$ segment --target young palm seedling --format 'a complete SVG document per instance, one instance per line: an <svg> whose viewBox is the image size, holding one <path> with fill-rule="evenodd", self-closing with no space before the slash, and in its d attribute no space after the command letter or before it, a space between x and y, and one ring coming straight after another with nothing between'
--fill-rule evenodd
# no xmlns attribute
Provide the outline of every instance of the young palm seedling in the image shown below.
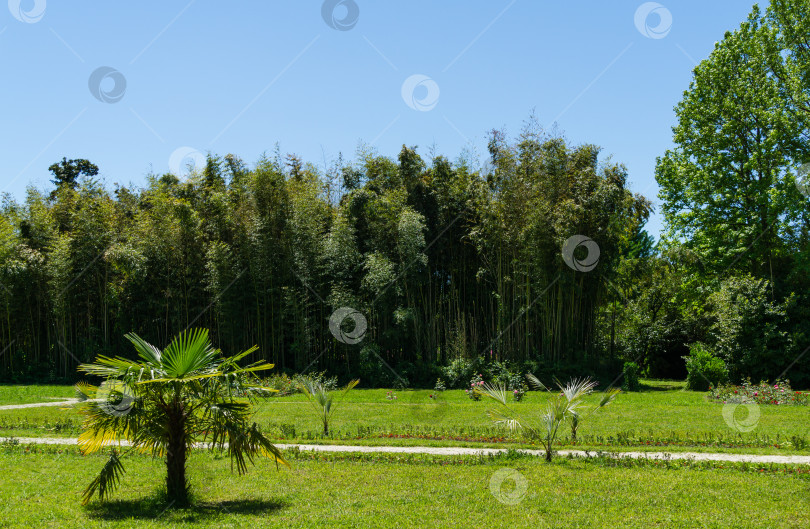
<svg viewBox="0 0 810 529"><path fill-rule="evenodd" d="M582 399L593 392L598 383L588 378L576 379L570 381L564 386L554 379L564 398L570 403L572 403L569 414L569 418L571 430L571 440L576 442L582 412L586 410L582 407ZM618 388L610 388L604 392L596 406L590 409L590 413L594 413L612 402L620 391ZM532 374L527 374L527 379L532 386L539 390L550 391L539 379Z"/></svg>
<svg viewBox="0 0 810 529"><path fill-rule="evenodd" d="M483 395L499 403L498 408L489 411L489 415L496 423L508 427L512 432L521 431L527 438L539 441L545 452L545 461L552 461L553 447L562 426L567 420L571 422L572 437L574 440L580 424L584 397L592 392L597 383L587 378L573 379L564 386L558 382L559 393L550 391L541 381L532 375L527 375L529 382L538 389L545 390L552 394L547 403L543 413L535 423L528 422L515 413L507 402L507 391L505 387L486 384L479 390ZM593 410L603 407L611 402L619 392L616 388L606 391L603 397Z"/></svg>
<svg viewBox="0 0 810 529"><path fill-rule="evenodd" d="M323 436L329 436L329 424L336 406L335 395L336 392L328 390L323 382L309 378L303 378L298 384L304 394L313 406L319 416L323 426ZM359 383L359 379L354 379L341 391L341 396L345 394L352 389Z"/></svg>
<svg viewBox="0 0 810 529"><path fill-rule="evenodd" d="M238 362L257 349L257 347L227 358L211 346L207 330L198 329L179 333L163 351L133 334L125 335L138 352L139 360L99 356L94 363L80 365L78 370L106 379L98 389L86 384L77 385L76 390L86 399L81 411L84 415L83 430L77 441L83 454L95 452L110 444L115 444L108 460L99 474L84 491L83 504L87 504L95 493L103 500L117 486L124 471L121 448L126 443L129 451L150 452L153 456L165 458L167 470L166 485L169 504L180 508L189 504L189 489L186 477L186 461L189 450L198 442L209 443L210 447L227 453L241 475L247 471L246 461L253 463L256 456L265 456L286 465L281 453L250 420L253 400L263 389L247 380L254 372L274 367L262 361L242 367ZM97 398L89 399L94 392Z"/></svg>

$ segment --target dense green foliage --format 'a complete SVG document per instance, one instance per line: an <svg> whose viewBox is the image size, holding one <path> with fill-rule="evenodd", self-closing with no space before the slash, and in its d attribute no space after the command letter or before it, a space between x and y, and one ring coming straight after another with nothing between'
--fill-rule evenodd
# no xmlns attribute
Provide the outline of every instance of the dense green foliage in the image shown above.
<svg viewBox="0 0 810 529"><path fill-rule="evenodd" d="M639 365L635 362L625 362L623 368L622 390L627 391L637 391L640 389L639 374Z"/></svg>
<svg viewBox="0 0 810 529"><path fill-rule="evenodd" d="M635 309L622 319L627 348L643 357L650 374L669 372L679 348L682 356L690 343L702 342L714 349L726 364L734 382L748 375L756 380L786 377L803 386L810 384L810 337L806 331L810 312L810 202L804 189L796 184L800 166L810 161L810 115L808 111L810 51L806 40L810 7L808 0L774 0L764 14L756 7L738 30L726 34L708 58L695 68L692 83L676 108L677 124L673 129L675 146L658 160L656 171L663 211L668 227L660 255L638 265L644 277L642 290L634 298Z"/></svg>
<svg viewBox="0 0 810 529"><path fill-rule="evenodd" d="M722 384L726 383L728 379L728 371L723 361L715 355L701 343L698 342L691 344L689 356L685 357L687 372L687 388L693 390L704 391Z"/></svg>
<svg viewBox="0 0 810 529"><path fill-rule="evenodd" d="M788 378L798 387L810 386L810 192L800 184L799 166L810 163L810 0L774 0L764 12L756 6L738 30L728 32L694 72L693 79L677 108L672 148L657 160L656 174L667 231L657 243L643 230L652 204L629 190L626 170L590 145L571 146L560 137L544 134L531 120L514 142L494 130L489 139L487 164L468 154L453 162L435 152L427 160L405 145L395 160L361 147L355 162L338 161L319 169L295 156L262 158L252 169L235 156L208 156L205 167L182 181L172 174L150 175L143 190L117 185L112 193L95 179L99 169L86 159L64 160L49 167L56 187L51 193L31 188L22 204L6 196L0 208L0 378L13 380L73 378L76 366L97 354L125 350L124 334L134 332L157 344L192 325L209 326L216 344L235 351L257 343L263 356L287 373L318 370L347 381L359 376L367 386L430 387L439 376L458 389L478 373L495 382L532 372L546 380L588 374L613 380L624 361L636 362L644 376L679 378L687 376L685 360L693 343L706 344L727 368L731 381ZM566 264L562 247L574 236L591 238L600 252L597 266L588 272ZM330 329L330 316L343 307L369 324L356 340L338 340L335 335L354 336L352 328Z"/></svg>
<svg viewBox="0 0 810 529"><path fill-rule="evenodd" d="M596 337L597 310L630 236L638 232L649 211L647 200L628 192L626 169L610 161L598 163L596 146L569 147L562 139L541 134L530 124L514 145L497 132L492 135L488 170L475 169L469 159L452 163L438 155L427 164L413 149L404 146L396 161L363 150L356 165L335 165L324 173L293 156L263 159L251 170L235 157L208 157L206 168L183 182L171 174L150 176L145 190L117 186L112 195L93 179L82 178L77 186L60 185L51 197L31 188L22 205L6 198L0 217L0 335L7 350L0 360L1 376L45 379L72 376L77 365L98 353L126 350L123 335L132 331L153 343L167 343L171 336L191 325L209 325L217 345L238 350L258 343L260 354L284 370L326 369L342 376L358 375L367 384L434 384L438 366L456 358L542 362L547 366L585 364L593 371L610 359ZM567 238L582 233L598 243L601 259L593 273L578 272L565 264L560 251ZM368 320L368 331L359 344L340 343L329 331L329 316L339 307L353 307Z"/></svg>

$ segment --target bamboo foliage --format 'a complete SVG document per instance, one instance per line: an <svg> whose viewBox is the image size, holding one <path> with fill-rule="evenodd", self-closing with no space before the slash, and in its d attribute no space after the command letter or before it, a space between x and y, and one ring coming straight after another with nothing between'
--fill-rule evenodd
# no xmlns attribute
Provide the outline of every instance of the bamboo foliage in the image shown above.
<svg viewBox="0 0 810 529"><path fill-rule="evenodd" d="M603 303L604 278L611 275L620 241L647 218L649 202L628 192L624 167L611 163L598 164L596 146L569 147L563 140L527 130L513 145L497 132L490 143L490 163L484 170L473 160L450 161L439 155L425 163L414 148L404 147L397 160L362 151L359 161L326 174L295 157L262 159L250 170L235 156L209 158L205 170L182 181L170 174L150 176L144 189L116 188L112 193L91 179L73 188L62 185L51 197L32 188L23 204L6 199L0 217L0 348L0 378L72 378L77 365L101 353L111 356L127 349L124 334L134 332L153 343L164 343L191 325L209 327L216 342L225 348L243 349L256 343L265 359L286 370L327 369L338 374L363 376L369 385L376 381L361 369L376 369L382 378L386 363L401 371L487 353L495 359L557 363L598 362L602 353L595 345L597 308ZM596 271L579 273L564 265L559 251L564 241L576 233L596 240L602 255ZM330 315L338 307L351 306L367 317L369 330L360 345L337 342L327 327ZM371 367L372 351L384 361ZM335 174L343 174L344 180L336 189Z"/></svg>

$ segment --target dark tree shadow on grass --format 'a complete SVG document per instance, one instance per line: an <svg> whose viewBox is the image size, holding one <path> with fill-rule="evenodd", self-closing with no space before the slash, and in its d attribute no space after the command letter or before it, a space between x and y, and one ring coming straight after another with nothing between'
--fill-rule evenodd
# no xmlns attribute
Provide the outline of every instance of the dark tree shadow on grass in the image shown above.
<svg viewBox="0 0 810 529"><path fill-rule="evenodd" d="M683 386L676 383L667 384L663 383L659 385L649 385L642 382L639 385L639 392L652 392L679 391L683 389Z"/></svg>
<svg viewBox="0 0 810 529"><path fill-rule="evenodd" d="M95 502L85 508L90 518L106 520L143 519L164 519L175 522L179 519L183 521L192 522L200 518L209 518L221 515L263 515L282 510L288 506L286 502L275 500L252 499L240 500L231 500L219 502L196 502L189 507L181 509L173 509L171 505L166 503L164 498L147 497L133 500L112 500L103 502Z"/></svg>

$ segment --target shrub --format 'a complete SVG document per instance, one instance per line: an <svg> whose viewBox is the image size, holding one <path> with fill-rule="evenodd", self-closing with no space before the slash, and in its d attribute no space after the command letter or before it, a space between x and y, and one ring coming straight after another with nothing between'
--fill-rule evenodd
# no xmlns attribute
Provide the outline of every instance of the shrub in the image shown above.
<svg viewBox="0 0 810 529"><path fill-rule="evenodd" d="M706 391L712 386L716 386L726 383L728 379L728 370L723 360L717 357L706 347L700 343L695 343L690 345L690 355L685 357L687 372L687 388L699 391Z"/></svg>
<svg viewBox="0 0 810 529"><path fill-rule="evenodd" d="M362 346L356 364L355 368L359 377L363 379L367 387L393 387L396 381L396 378L388 367L381 360L385 354L377 344L369 343Z"/></svg>
<svg viewBox="0 0 810 529"><path fill-rule="evenodd" d="M476 372L479 362L464 358L456 358L450 362L448 366L442 368L442 378L447 381L450 388L461 388L465 386L465 382L471 379Z"/></svg>
<svg viewBox="0 0 810 529"><path fill-rule="evenodd" d="M260 380L260 385L265 388L275 390L275 392L269 394L272 396L285 396L297 392L298 390L296 383L287 373L274 373Z"/></svg>
<svg viewBox="0 0 810 529"><path fill-rule="evenodd" d="M488 376L487 378L490 379L493 384L501 385L505 386L509 384L510 379L513 374L510 362L507 360L502 362L498 361L491 362L486 368Z"/></svg>
<svg viewBox="0 0 810 529"><path fill-rule="evenodd" d="M523 378L519 373L514 372L510 372L507 382L507 389L511 390L513 400L517 402L522 400L528 390L528 387Z"/></svg>
<svg viewBox="0 0 810 529"><path fill-rule="evenodd" d="M481 399L481 395L480 390L483 388L484 384L483 378L481 374L476 374L471 378L470 383L470 387L465 391L469 398L475 401L479 401Z"/></svg>
<svg viewBox="0 0 810 529"><path fill-rule="evenodd" d="M739 382L748 376L757 381L770 379L785 371L790 361L800 353L795 348L792 339L785 328L786 312L794 300L789 299L782 303L776 303L771 300L772 286L770 282L750 277L732 277L723 281L720 290L709 296L708 303L714 323L711 328L714 350L725 362L732 380Z"/></svg>
<svg viewBox="0 0 810 529"><path fill-rule="evenodd" d="M446 390L446 386L444 381L440 378L438 378L434 387L434 391L439 392L441 392Z"/></svg>
<svg viewBox="0 0 810 529"><path fill-rule="evenodd" d="M623 379L622 390L627 391L637 391L640 389L639 376L639 367L637 363L633 362L625 362L623 368Z"/></svg>
<svg viewBox="0 0 810 529"><path fill-rule="evenodd" d="M521 385L512 389L512 397L515 402L521 402L525 396L525 395L528 390L528 386L525 384L521 384Z"/></svg>

